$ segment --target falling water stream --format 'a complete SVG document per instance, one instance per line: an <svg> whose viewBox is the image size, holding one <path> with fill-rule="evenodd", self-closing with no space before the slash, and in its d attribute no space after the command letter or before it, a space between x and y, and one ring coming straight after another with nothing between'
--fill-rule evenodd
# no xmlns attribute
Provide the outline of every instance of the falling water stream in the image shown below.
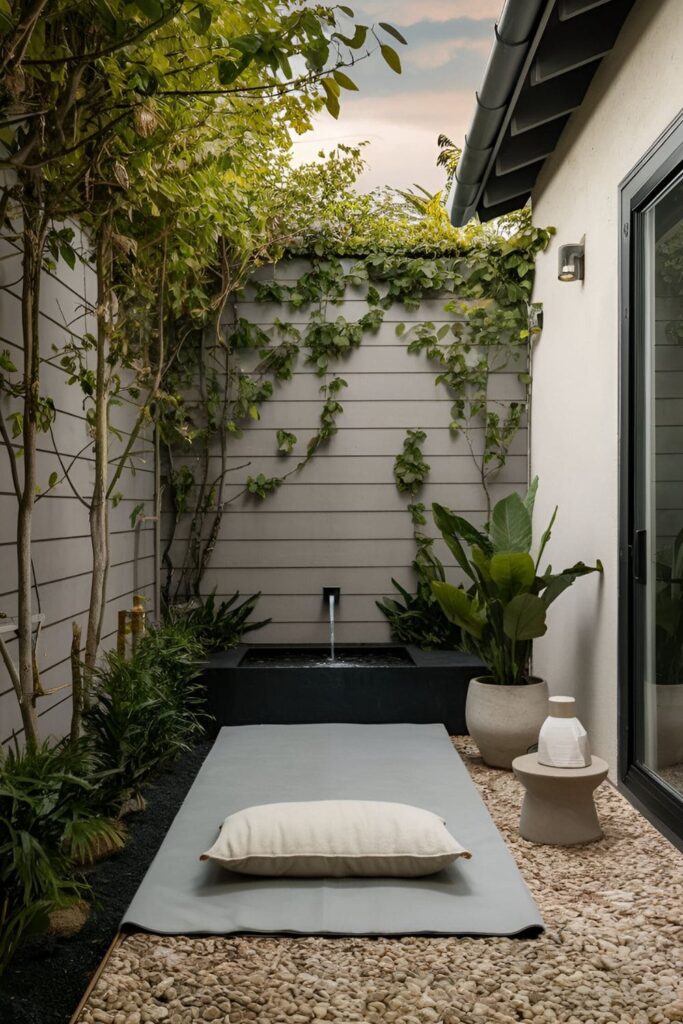
<svg viewBox="0 0 683 1024"><path fill-rule="evenodd" d="M335 596L332 592L329 597L329 614L330 636L330 659L333 663L335 660L335 633L334 629L335 625L334 615L335 603Z"/></svg>

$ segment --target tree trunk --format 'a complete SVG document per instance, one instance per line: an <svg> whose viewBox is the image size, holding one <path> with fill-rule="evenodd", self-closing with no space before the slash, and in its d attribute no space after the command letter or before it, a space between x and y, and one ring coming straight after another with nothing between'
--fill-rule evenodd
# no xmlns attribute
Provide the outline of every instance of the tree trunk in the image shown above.
<svg viewBox="0 0 683 1024"><path fill-rule="evenodd" d="M81 724L83 675L81 661L81 626L74 621L72 625L72 641L70 657L72 678L72 709L70 733L70 740L72 744L76 744L80 735Z"/></svg>
<svg viewBox="0 0 683 1024"><path fill-rule="evenodd" d="M111 324L111 267L112 263L111 220L107 217L100 226L97 239L97 335L94 433L95 449L95 478L89 516L92 553L92 577L84 662L85 669L82 696L83 708L89 707L93 676L101 635L106 599L106 586L109 562L108 501L108 387L107 362Z"/></svg>
<svg viewBox="0 0 683 1024"><path fill-rule="evenodd" d="M32 637L32 570L31 561L32 519L37 484L36 457L37 420L40 389L39 307L42 257L45 234L43 213L32 211L28 206L24 209L22 279L23 386L23 487L18 510L17 529L18 621L18 671L21 693L20 710L27 743L35 746L38 739L38 729L34 690L34 671Z"/></svg>

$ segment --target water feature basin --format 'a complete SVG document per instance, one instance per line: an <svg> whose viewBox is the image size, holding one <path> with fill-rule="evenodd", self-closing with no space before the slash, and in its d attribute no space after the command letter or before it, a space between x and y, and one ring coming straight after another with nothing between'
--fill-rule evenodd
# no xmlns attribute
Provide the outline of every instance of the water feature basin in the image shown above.
<svg viewBox="0 0 683 1024"><path fill-rule="evenodd" d="M229 651L212 654L206 660L203 676L207 691L208 709L219 725L316 723L321 722L352 722L366 724L410 722L421 723L443 722L451 733L466 733L464 709L469 680L483 672L483 665L471 655L455 651L422 651L414 646L345 644L337 648L332 661L330 648L322 645L241 645Z"/></svg>

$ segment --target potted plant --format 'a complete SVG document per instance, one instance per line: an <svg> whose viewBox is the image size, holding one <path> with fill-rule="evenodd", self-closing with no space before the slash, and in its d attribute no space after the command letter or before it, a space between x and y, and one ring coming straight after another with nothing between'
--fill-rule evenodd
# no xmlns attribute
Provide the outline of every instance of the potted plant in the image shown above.
<svg viewBox="0 0 683 1024"><path fill-rule="evenodd" d="M673 546L659 551L656 557L655 621L656 625L655 653L656 713L656 766L660 769L683 763L683 529L675 539Z"/></svg>
<svg viewBox="0 0 683 1024"><path fill-rule="evenodd" d="M433 591L447 618L460 627L467 645L489 669L489 674L470 681L466 705L467 726L487 765L511 769L512 760L534 744L547 713L548 683L530 675L532 641L546 633L546 612L551 603L579 577L603 570L600 562L590 567L581 562L554 574L550 565L542 573L538 570L557 514L557 507L542 537L535 560L532 556L532 513L538 482L535 478L525 498L514 493L496 503L488 523L481 531L462 517L440 505L433 504L434 519L446 543L471 584L467 588L436 580L432 584Z"/></svg>

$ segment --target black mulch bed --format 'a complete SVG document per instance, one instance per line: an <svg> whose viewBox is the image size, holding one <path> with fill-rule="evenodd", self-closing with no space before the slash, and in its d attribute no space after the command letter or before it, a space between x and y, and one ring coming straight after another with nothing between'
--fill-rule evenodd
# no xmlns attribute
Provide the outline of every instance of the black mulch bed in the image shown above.
<svg viewBox="0 0 683 1024"><path fill-rule="evenodd" d="M209 741L200 744L146 787L147 810L132 814L126 820L129 831L127 846L121 852L90 869L86 875L95 893L95 908L82 931L72 938L37 937L29 939L18 953L0 984L0 1021L4 1024L67 1024L117 931L121 919L211 746Z"/></svg>

